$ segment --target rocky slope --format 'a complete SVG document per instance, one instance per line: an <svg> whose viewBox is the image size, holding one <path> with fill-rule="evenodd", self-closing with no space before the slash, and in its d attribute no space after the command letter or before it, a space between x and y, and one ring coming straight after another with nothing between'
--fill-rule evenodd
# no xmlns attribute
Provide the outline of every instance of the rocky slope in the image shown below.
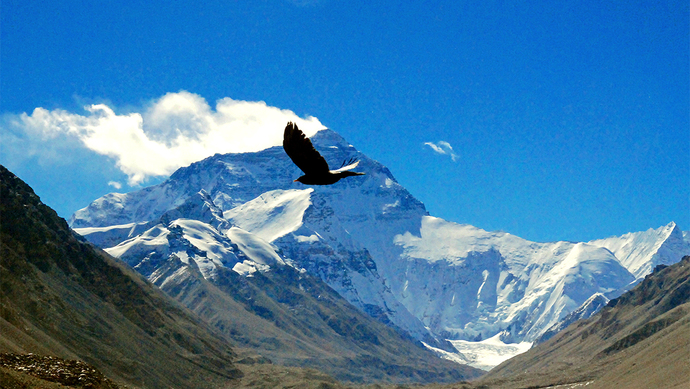
<svg viewBox="0 0 690 389"><path fill-rule="evenodd" d="M0 351L52 355L70 359L80 359L96 367L110 378L135 386L154 388L183 387L216 387L219 383L238 378L242 374L233 366L236 356L225 339L186 309L177 304L122 263L78 238L55 212L43 204L30 187L0 165L0 301Z"/></svg>
<svg viewBox="0 0 690 389"><path fill-rule="evenodd" d="M342 381L360 383L406 383L449 382L478 377L482 372L437 357L417 342L401 336L398 332L366 315L350 304L318 278L286 265L274 265L268 270L257 270L245 276L225 267L216 268L213 278L205 278L193 260L186 263L173 255L163 260L164 264L158 265L150 277L165 292L187 306L241 347L250 349L278 365L315 368Z"/></svg>

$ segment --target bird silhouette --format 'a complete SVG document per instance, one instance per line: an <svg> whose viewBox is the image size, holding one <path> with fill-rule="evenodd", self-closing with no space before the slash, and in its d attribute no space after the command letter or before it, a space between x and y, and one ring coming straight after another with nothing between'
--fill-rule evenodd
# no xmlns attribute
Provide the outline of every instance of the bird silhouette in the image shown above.
<svg viewBox="0 0 690 389"><path fill-rule="evenodd" d="M293 181L300 182L307 185L328 185L333 184L345 177L352 176L363 175L366 173L349 171L356 167L359 162L354 158L344 161L340 168L331 171L326 161L317 150L313 147L312 143L294 123L288 122L284 132L283 147L286 153L291 159L305 174Z"/></svg>

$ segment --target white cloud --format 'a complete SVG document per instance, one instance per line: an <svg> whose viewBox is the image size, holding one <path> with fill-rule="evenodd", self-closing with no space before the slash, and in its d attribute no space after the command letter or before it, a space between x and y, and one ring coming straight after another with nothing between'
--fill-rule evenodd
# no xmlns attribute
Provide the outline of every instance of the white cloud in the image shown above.
<svg viewBox="0 0 690 389"><path fill-rule="evenodd" d="M114 181L110 181L109 180L108 185L111 186L117 190L121 189L122 188L122 184L120 182Z"/></svg>
<svg viewBox="0 0 690 389"><path fill-rule="evenodd" d="M169 93L154 101L140 113L117 114L112 108L104 104L86 105L84 115L73 113L58 109L50 110L38 107L29 115L24 113L2 121L14 128L13 140L27 138L46 143L47 141L74 145L74 139L87 148L97 153L113 158L118 168L128 176L129 185L141 184L147 177L169 175L178 168L218 153L257 151L282 144L283 129L288 121L294 121L309 137L325 127L315 117L301 118L291 111L268 106L263 102L240 101L226 98L217 101L215 110L199 95L183 91L177 93ZM36 154L43 153L39 147L31 151Z"/></svg>
<svg viewBox="0 0 690 389"><path fill-rule="evenodd" d="M436 143L430 142L426 142L423 144L428 146L435 152L439 154L451 156L452 161L456 161L458 157L453 150L452 146L448 142L444 141L440 141Z"/></svg>

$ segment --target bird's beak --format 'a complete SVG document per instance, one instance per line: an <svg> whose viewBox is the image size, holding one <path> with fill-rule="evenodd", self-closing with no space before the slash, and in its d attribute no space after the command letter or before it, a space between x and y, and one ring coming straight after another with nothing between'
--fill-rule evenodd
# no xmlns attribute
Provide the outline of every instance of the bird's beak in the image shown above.
<svg viewBox="0 0 690 389"><path fill-rule="evenodd" d="M298 182L298 179L294 179L296 180L293 180L293 182Z"/></svg>

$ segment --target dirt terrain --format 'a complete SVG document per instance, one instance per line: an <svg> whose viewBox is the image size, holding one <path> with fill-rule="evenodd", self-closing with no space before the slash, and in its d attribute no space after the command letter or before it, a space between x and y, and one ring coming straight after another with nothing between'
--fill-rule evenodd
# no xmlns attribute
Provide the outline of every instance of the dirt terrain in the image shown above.
<svg viewBox="0 0 690 389"><path fill-rule="evenodd" d="M51 356L41 356L34 354L24 354L0 353L0 385L3 389L44 387L51 388L69 387L74 388L103 389L115 389L122 388L106 377L94 367L82 361L76 360L68 360Z"/></svg>

